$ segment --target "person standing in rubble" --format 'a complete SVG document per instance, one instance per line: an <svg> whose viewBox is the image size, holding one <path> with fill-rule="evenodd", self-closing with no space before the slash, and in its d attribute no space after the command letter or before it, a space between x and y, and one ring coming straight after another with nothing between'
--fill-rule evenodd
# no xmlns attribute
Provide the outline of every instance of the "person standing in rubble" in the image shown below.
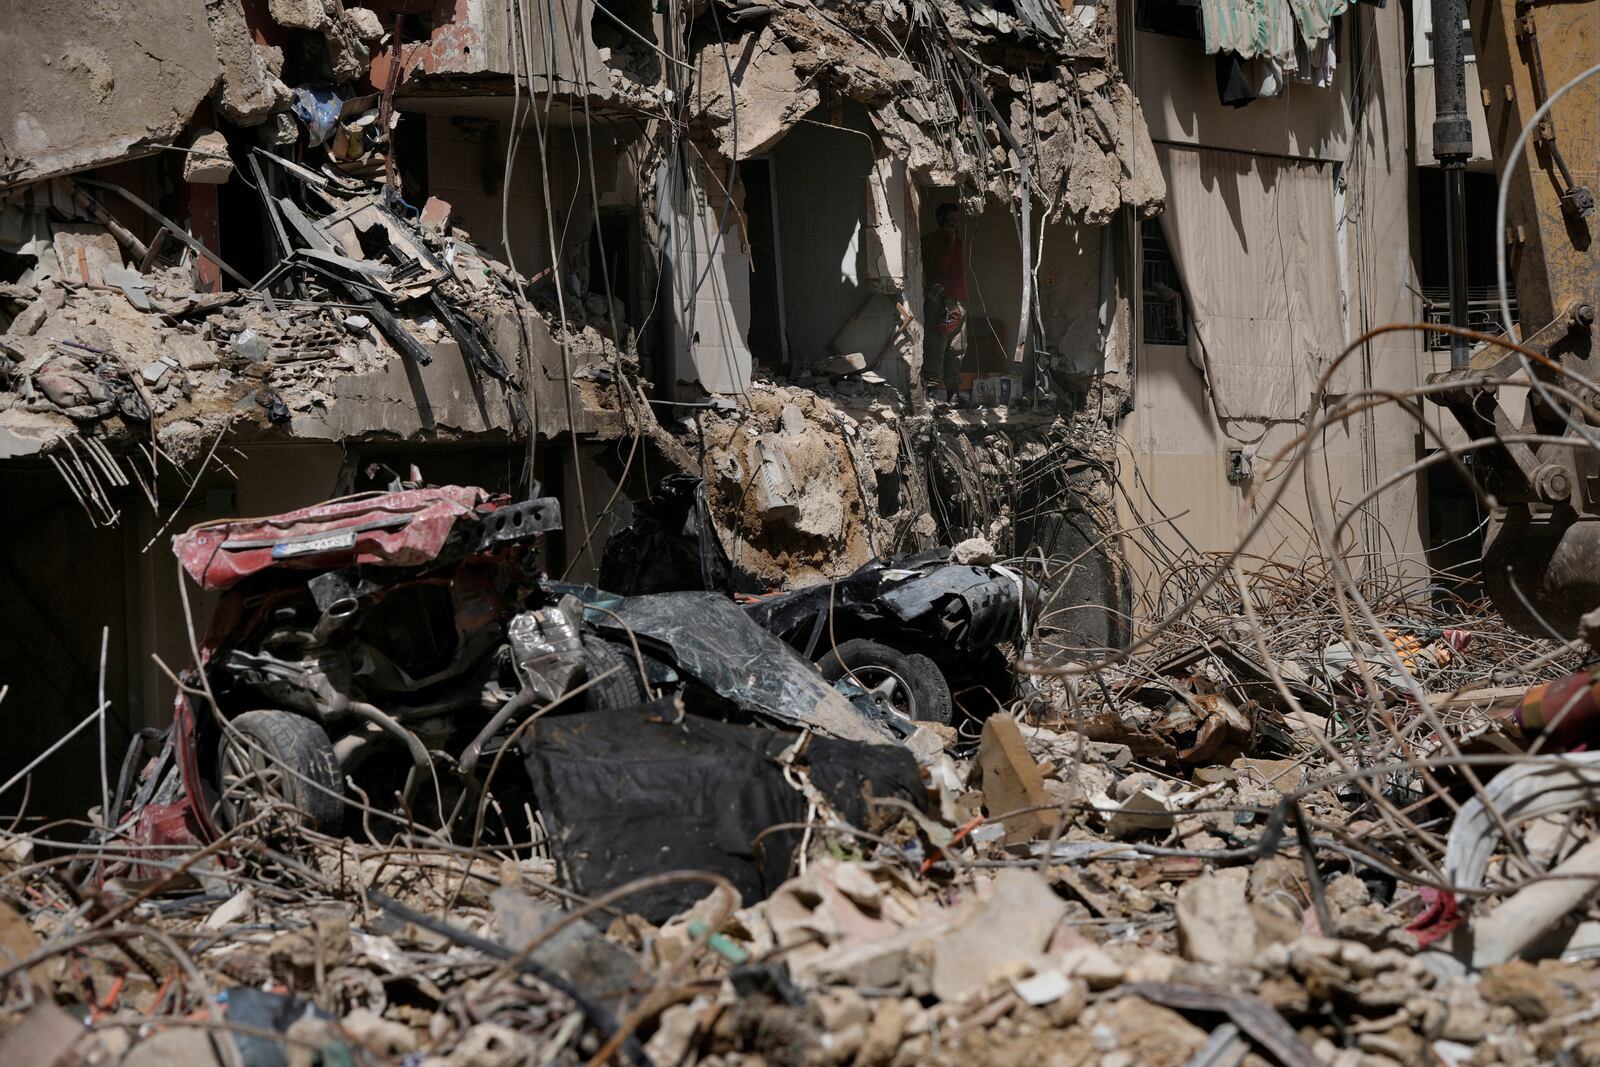
<svg viewBox="0 0 1600 1067"><path fill-rule="evenodd" d="M960 370L966 347L966 297L964 248L958 229L960 209L955 203L945 203L936 210L936 230L925 235L922 247L925 287L924 314L925 332L922 377L927 387L943 383L952 402L959 402Z"/></svg>

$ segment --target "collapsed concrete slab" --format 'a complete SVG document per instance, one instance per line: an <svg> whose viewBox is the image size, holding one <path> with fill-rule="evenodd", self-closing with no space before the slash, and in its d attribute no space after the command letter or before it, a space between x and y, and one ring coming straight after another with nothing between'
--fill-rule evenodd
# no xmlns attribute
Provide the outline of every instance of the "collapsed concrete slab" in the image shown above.
<svg viewBox="0 0 1600 1067"><path fill-rule="evenodd" d="M55 0L43 10L8 19L6 48L8 60L0 74L0 94L9 102L7 127L0 133L0 187L85 168L150 151L175 141L216 85L223 69L211 34L205 0L158 0L128 8L85 0Z"/></svg>

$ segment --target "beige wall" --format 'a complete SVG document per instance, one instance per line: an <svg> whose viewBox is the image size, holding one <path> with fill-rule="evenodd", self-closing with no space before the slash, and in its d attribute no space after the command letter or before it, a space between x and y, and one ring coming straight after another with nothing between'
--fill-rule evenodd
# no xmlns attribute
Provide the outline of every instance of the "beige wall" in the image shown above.
<svg viewBox="0 0 1600 1067"><path fill-rule="evenodd" d="M1260 515L1268 516L1246 551L1291 566L1313 554L1311 508L1301 468L1278 464L1281 475L1269 478L1269 459L1291 444L1300 428L1290 423L1273 424L1249 441L1224 433L1210 409L1200 373L1182 347L1141 345L1137 356L1135 406L1120 435L1122 470L1134 472L1123 479L1135 502L1120 501L1123 523L1169 521L1155 529L1154 535L1179 554L1190 544L1200 551L1221 552L1235 547L1244 529ZM1362 425L1354 420L1350 426L1332 429L1316 450L1309 465L1320 503L1352 502L1364 492ZM1137 589L1147 589L1164 569L1143 547L1148 537L1136 533L1128 539L1127 550ZM1391 530L1403 544L1408 540L1405 528L1414 525L1415 493L1409 488L1382 501ZM1232 446L1247 450L1256 476L1236 486L1227 480L1227 453ZM1282 495L1274 507L1262 505L1281 489Z"/></svg>
<svg viewBox="0 0 1600 1067"><path fill-rule="evenodd" d="M1334 86L1328 89L1292 84L1285 95L1251 102L1248 106L1236 109L1221 105L1216 89L1214 56L1206 55L1201 41L1141 31L1135 35L1136 65L1134 81L1152 140L1303 158L1342 159L1348 152L1350 71L1348 51L1340 51Z"/></svg>
<svg viewBox="0 0 1600 1067"><path fill-rule="evenodd" d="M1407 32L1401 9L1356 5L1345 19L1336 90L1291 84L1286 95L1232 111L1216 101L1213 61L1199 42L1139 33L1137 79L1153 138L1162 141L1323 160L1340 164L1333 202L1339 271L1325 282L1339 290L1344 334L1321 346L1336 352L1371 326L1419 318L1411 251L1413 156L1407 94L1410 79ZM1222 423L1216 418L1203 378L1181 347L1141 346L1136 356L1134 409L1122 428L1124 470L1135 466L1138 478L1125 478L1143 521L1179 515L1162 538L1180 546L1177 530L1203 551L1232 549L1249 514L1245 501L1252 484L1230 485L1226 479L1226 451L1231 445L1256 449L1257 497L1273 486L1259 484L1266 459L1299 431L1297 423ZM1327 433L1312 466L1322 496L1347 505L1418 457L1418 427L1393 404ZM1351 553L1369 552L1406 575L1424 574L1418 479L1408 477L1373 503L1373 520L1353 525L1360 541L1344 544ZM1378 338L1350 357L1344 388L1408 389L1425 373L1419 334L1397 333ZM1311 547L1305 490L1298 473L1283 495L1281 513L1270 517L1250 551L1289 562L1303 557ZM1161 568L1142 557L1135 534L1128 547L1136 578L1145 583ZM1349 103L1353 70L1359 61L1368 93L1354 110ZM1353 34L1360 33L1359 57L1352 48Z"/></svg>

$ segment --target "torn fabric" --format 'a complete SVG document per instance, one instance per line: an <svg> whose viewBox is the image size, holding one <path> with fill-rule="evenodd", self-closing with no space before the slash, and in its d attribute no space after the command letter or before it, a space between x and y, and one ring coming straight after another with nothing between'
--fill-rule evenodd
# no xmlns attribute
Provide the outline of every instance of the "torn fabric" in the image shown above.
<svg viewBox="0 0 1600 1067"><path fill-rule="evenodd" d="M1349 0L1288 0L1288 4L1304 42L1309 45L1330 37L1333 19L1347 10L1349 6Z"/></svg>
<svg viewBox="0 0 1600 1067"><path fill-rule="evenodd" d="M1303 413L1318 375L1344 342L1334 217L1332 168L1328 165L1162 143L1157 152L1168 187L1168 210L1161 216L1164 231L1188 293L1190 313L1220 418L1292 421Z"/></svg>

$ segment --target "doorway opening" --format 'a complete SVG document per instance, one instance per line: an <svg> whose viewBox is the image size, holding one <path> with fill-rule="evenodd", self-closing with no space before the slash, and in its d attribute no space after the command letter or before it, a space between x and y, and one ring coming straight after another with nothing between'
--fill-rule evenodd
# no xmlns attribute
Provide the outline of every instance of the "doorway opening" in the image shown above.
<svg viewBox="0 0 1600 1067"><path fill-rule="evenodd" d="M747 345L755 361L762 366L787 371L789 362L786 331L780 244L776 204L775 173L770 155L749 158L740 163L740 180L744 190L744 209L749 247L751 312Z"/></svg>
<svg viewBox="0 0 1600 1067"><path fill-rule="evenodd" d="M609 282L609 294L621 309L616 326L620 336L612 339L620 345L626 343L629 327L638 322L641 310L638 305L637 267L639 252L639 229L637 213L631 209L602 209L596 226L591 229L588 251L590 293L605 296Z"/></svg>
<svg viewBox="0 0 1600 1067"><path fill-rule="evenodd" d="M1428 468L1426 478L1427 520L1427 560L1433 575L1433 584L1443 597L1456 596L1468 601L1476 601L1484 595L1482 583L1482 562L1487 522L1476 495L1452 464L1436 463Z"/></svg>

